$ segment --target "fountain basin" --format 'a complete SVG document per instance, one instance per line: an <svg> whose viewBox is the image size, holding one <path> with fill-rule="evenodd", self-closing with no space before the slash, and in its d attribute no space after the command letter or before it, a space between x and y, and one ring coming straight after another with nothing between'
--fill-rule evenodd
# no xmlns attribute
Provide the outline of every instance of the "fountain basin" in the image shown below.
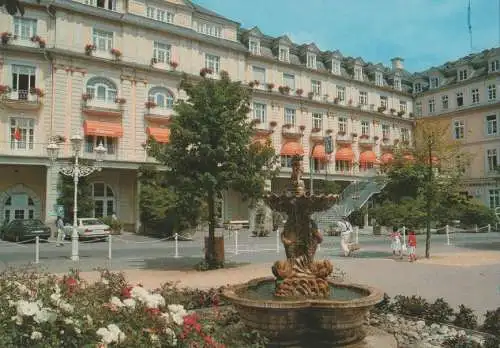
<svg viewBox="0 0 500 348"><path fill-rule="evenodd" d="M270 347L342 347L363 340L365 334L363 327L366 315L372 307L383 299L383 293L378 289L362 285L352 284L329 280L331 292L330 298L278 298L273 295L275 280L272 276L252 280L248 283L231 287L225 290L223 294L234 306L243 321L249 328L257 330L267 337L271 339Z"/></svg>

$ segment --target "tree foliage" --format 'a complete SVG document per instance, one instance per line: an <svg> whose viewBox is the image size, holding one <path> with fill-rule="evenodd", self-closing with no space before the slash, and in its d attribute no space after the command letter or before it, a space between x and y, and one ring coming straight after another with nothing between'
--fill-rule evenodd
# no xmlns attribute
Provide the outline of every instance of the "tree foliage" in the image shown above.
<svg viewBox="0 0 500 348"><path fill-rule="evenodd" d="M208 264L215 262L214 245L214 232L216 222L215 209L216 197L218 193L231 189L242 194L243 199L256 199L262 196L266 179L270 179L275 174L277 158L272 147L251 142L256 127L248 119L251 92L240 83L231 81L226 72L220 72L220 80L206 77L195 83L184 76L180 87L187 95L187 99L179 101L175 107L176 116L171 125L170 142L163 147L154 151L153 156L168 167L165 177L169 185L174 186L177 194L193 204L203 201L207 203L209 227L209 241L207 257Z"/></svg>
<svg viewBox="0 0 500 348"><path fill-rule="evenodd" d="M24 4L17 0L0 0L0 7L4 7L6 10L10 15L16 15L18 12L22 17L25 13Z"/></svg>

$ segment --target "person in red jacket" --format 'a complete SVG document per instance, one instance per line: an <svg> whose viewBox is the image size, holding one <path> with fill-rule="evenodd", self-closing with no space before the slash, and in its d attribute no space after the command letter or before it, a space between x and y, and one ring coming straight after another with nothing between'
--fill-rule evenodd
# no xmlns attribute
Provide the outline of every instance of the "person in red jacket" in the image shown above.
<svg viewBox="0 0 500 348"><path fill-rule="evenodd" d="M416 236L414 231L410 231L408 237L409 257L409 261L411 262L416 261L416 249L417 243Z"/></svg>

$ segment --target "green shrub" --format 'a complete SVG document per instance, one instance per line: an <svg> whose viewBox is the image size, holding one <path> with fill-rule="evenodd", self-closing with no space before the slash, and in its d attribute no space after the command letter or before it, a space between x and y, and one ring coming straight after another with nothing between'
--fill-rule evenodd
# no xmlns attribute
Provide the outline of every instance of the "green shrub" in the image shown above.
<svg viewBox="0 0 500 348"><path fill-rule="evenodd" d="M442 343L443 347L448 348L482 348L481 344L478 343L472 340L466 336L460 336L456 335L458 336L451 337L447 339Z"/></svg>
<svg viewBox="0 0 500 348"><path fill-rule="evenodd" d="M455 315L455 317L452 323L456 326L468 329L476 329L478 325L477 321L477 317L474 313L473 310L463 305L459 305L459 310Z"/></svg>
<svg viewBox="0 0 500 348"><path fill-rule="evenodd" d="M438 323L449 323L451 318L453 314L453 310L443 298L438 298L435 302L429 305L425 318L427 320L431 322Z"/></svg>
<svg viewBox="0 0 500 348"><path fill-rule="evenodd" d="M383 300L374 306L374 311L378 313L385 313L390 312L392 308L391 304L391 300L390 296L386 293L384 293L384 295Z"/></svg>
<svg viewBox="0 0 500 348"><path fill-rule="evenodd" d="M414 316L424 318L428 312L429 307L429 303L423 298L418 296L418 297L414 295L410 297L401 295L396 295L394 303L394 310L398 313L403 315Z"/></svg>
<svg viewBox="0 0 500 348"><path fill-rule="evenodd" d="M101 219L103 223L111 227L111 234L121 234L121 232L123 227L123 223L120 221L109 216L108 216Z"/></svg>
<svg viewBox="0 0 500 348"><path fill-rule="evenodd" d="M495 310L486 312L486 317L484 322L482 326L482 331L489 333L495 336L500 338L500 307Z"/></svg>
<svg viewBox="0 0 500 348"><path fill-rule="evenodd" d="M483 348L499 348L500 346L500 340L499 338L488 336L490 337L487 337L484 343Z"/></svg>

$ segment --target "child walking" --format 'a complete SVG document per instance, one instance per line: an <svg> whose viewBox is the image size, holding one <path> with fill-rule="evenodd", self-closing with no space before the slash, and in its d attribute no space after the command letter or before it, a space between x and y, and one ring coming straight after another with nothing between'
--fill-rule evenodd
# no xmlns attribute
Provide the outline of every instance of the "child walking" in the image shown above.
<svg viewBox="0 0 500 348"><path fill-rule="evenodd" d="M416 236L414 231L410 231L408 236L409 256L409 261L411 262L416 261L416 249L417 243Z"/></svg>
<svg viewBox="0 0 500 348"><path fill-rule="evenodd" d="M393 256L396 256L396 254L402 258L402 250L401 239L401 235L398 230L397 227L393 227L393 231L390 236L391 240L391 247L393 254Z"/></svg>

